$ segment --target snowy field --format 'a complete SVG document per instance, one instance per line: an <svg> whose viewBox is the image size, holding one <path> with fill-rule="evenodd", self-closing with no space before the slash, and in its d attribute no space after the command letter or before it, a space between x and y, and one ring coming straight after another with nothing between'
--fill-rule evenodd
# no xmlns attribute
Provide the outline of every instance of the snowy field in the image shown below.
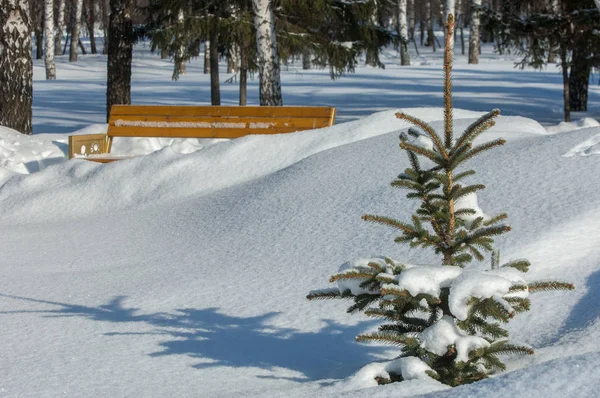
<svg viewBox="0 0 600 398"><path fill-rule="evenodd" d="M498 107L504 114L482 140L504 137L508 144L472 160L476 182L487 185L478 202L488 213L508 212L512 231L496 240L504 261L525 257L533 263L529 279L561 279L576 284L575 292L541 293L532 297L532 310L509 323L512 341L533 345L536 356L508 360L508 372L472 385L449 389L431 380L415 380L379 387L367 376L370 362L392 360L399 350L355 343L353 337L379 324L363 316L345 314L346 301L310 302L304 299L310 290L327 286L328 277L344 262L381 255L413 263L428 263L435 257L393 243L394 232L361 221L363 213L383 214L406 220L416 205L389 184L409 164L398 147L398 133L408 126L393 116L400 109L441 126L441 52L413 54L414 67L399 68L394 52L385 53L386 70L359 67L357 73L332 82L323 70L302 71L292 64L282 73L284 102L289 105L335 105L339 110L338 124L329 128L268 137L250 136L231 141L178 141L126 140L114 143L116 151L151 154L105 165L65 159L67 134L105 131L105 57L87 55L71 66L63 57L57 63L57 81L45 81L42 63L34 64L34 136L25 136L0 127L0 397L82 396L87 397L386 397L390 396L467 397L598 397L600 381L600 123L600 89L590 86L590 113L575 115L578 122L562 125L562 85L558 68L540 72L514 69L512 59L494 56L488 48L479 66L469 66L460 55L455 64L456 128L465 127L483 112ZM134 60L133 103L206 104L209 99L208 77L201 73L201 60L194 60L179 82L170 82L171 65L137 46ZM237 103L237 86L222 84L224 104ZM254 80L249 89L249 103L257 103L257 86Z"/></svg>

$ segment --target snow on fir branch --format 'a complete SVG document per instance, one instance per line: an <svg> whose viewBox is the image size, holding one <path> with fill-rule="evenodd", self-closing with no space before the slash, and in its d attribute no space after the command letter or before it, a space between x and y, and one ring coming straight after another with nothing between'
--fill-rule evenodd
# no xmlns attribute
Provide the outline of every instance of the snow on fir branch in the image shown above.
<svg viewBox="0 0 600 398"><path fill-rule="evenodd" d="M486 188L481 184L468 185L465 181L475 175L475 170L458 170L465 162L505 143L502 138L473 146L474 140L491 127L500 113L497 109L486 114L455 136L453 123L451 79L452 55L450 48L454 27L454 18L450 14L446 26L446 46L444 68L444 132L440 135L427 122L403 113L395 114L398 118L412 123L415 127L400 135L400 148L407 154L410 165L391 185L408 191L406 198L420 201L420 207L408 222L385 216L365 214L363 220L393 228L400 233L395 242L408 244L412 248L431 249L440 256L440 264L417 265L384 257L365 259L343 264L329 280L338 287L311 292L307 298L311 300L340 298L353 300L348 313L360 312L384 322L376 330L356 336L359 342L386 344L400 348L399 358L385 365L371 363L356 374L373 378L380 384L415 379L433 379L452 387L488 378L490 374L507 369L502 359L507 355L533 355L532 347L511 343L504 325L517 315L530 309L530 293L574 289L573 284L557 281L528 282L525 278L531 264L525 259L518 259L502 264L498 250L493 247L494 237L510 231L511 227L503 223L507 217L505 213L489 216L479 206L476 193ZM487 269L464 269L465 265L475 260L484 261L486 253L491 253L491 266ZM421 164L422 157L434 164L426 169Z"/></svg>

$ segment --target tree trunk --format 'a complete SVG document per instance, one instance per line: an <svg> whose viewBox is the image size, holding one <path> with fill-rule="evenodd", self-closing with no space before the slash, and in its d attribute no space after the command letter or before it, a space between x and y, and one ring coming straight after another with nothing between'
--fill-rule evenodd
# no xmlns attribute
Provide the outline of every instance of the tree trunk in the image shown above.
<svg viewBox="0 0 600 398"><path fill-rule="evenodd" d="M108 37L108 29L109 23L110 9L109 0L100 0L102 9L102 19L103 41L103 54L108 54L108 48L109 44Z"/></svg>
<svg viewBox="0 0 600 398"><path fill-rule="evenodd" d="M399 48L400 56L400 62L402 66L410 65L410 59L408 51L408 45L409 39L408 35L407 12L407 0L398 0L398 17L398 33L400 40Z"/></svg>
<svg viewBox="0 0 600 398"><path fill-rule="evenodd" d="M425 3L425 22L427 34L427 38L424 46L433 46L433 50L435 53L435 43L433 27L433 23L434 21L432 17L432 11L431 0L427 0Z"/></svg>
<svg viewBox="0 0 600 398"><path fill-rule="evenodd" d="M563 81L563 88L564 110L564 122L570 122L570 101L569 94L570 96L569 78L568 67L569 69L568 60L568 50L566 42L562 42L560 46L560 51L561 65Z"/></svg>
<svg viewBox="0 0 600 398"><path fill-rule="evenodd" d="M415 0L409 0L408 9L408 16L409 22L408 20L409 30L409 41L414 41L415 25L416 20L415 17Z"/></svg>
<svg viewBox="0 0 600 398"><path fill-rule="evenodd" d="M248 59L246 51L242 45L240 48L240 75L239 98L239 105L244 107L247 103L247 86L248 64Z"/></svg>
<svg viewBox="0 0 600 398"><path fill-rule="evenodd" d="M280 69L277 48L277 44L275 32L275 22L271 2L270 0L253 0L254 22L256 29L257 52L259 75L259 93L261 105L275 106L279 106L283 105L280 77Z"/></svg>
<svg viewBox="0 0 600 398"><path fill-rule="evenodd" d="M89 33L90 45L91 54L97 54L97 50L95 38L95 24L96 20L95 5L93 0L91 0L88 4L87 10L86 25Z"/></svg>
<svg viewBox="0 0 600 398"><path fill-rule="evenodd" d="M589 80L591 69L588 60L586 59L587 54L576 47L573 49L572 56L571 69L569 77L569 99L571 111L580 112L587 111L588 92Z"/></svg>
<svg viewBox="0 0 600 398"><path fill-rule="evenodd" d="M54 4L53 0L44 0L44 24L46 40L45 41L45 60L46 80L52 80L56 79L56 71L54 57L55 53L54 26Z"/></svg>
<svg viewBox="0 0 600 398"><path fill-rule="evenodd" d="M479 9L482 3L482 0L472 0L471 24L469 46L469 57L468 64L479 64L480 46L480 15L481 13Z"/></svg>
<svg viewBox="0 0 600 398"><path fill-rule="evenodd" d="M176 38L178 44L178 48L175 52L174 59L174 68L172 78L172 80L178 80L180 75L186 74L187 70L186 64L185 53L186 48L185 47L183 35L184 23L184 11L180 8L177 18L179 27L178 28L179 33Z"/></svg>
<svg viewBox="0 0 600 398"><path fill-rule="evenodd" d="M132 0L110 0L110 14L108 32L110 45L108 49L107 82L107 121L109 117L112 105L117 104L131 104L131 72L133 41L133 28L131 16L132 6Z"/></svg>
<svg viewBox="0 0 600 398"><path fill-rule="evenodd" d="M166 47L162 47L160 52L161 56L161 59L167 59L169 56L168 48Z"/></svg>
<svg viewBox="0 0 600 398"><path fill-rule="evenodd" d="M311 63L311 52L309 48L305 48L302 54L302 66L303 70L310 70L312 66Z"/></svg>
<svg viewBox="0 0 600 398"><path fill-rule="evenodd" d="M32 53L31 26L29 2L25 0L0 0L0 125L8 127L25 134L32 134L32 78L33 72Z"/></svg>
<svg viewBox="0 0 600 398"><path fill-rule="evenodd" d="M72 15L71 38L69 62L77 62L77 48L79 40L80 35L81 23L82 12L83 6L83 0L74 0L73 6L71 11Z"/></svg>
<svg viewBox="0 0 600 398"><path fill-rule="evenodd" d="M41 24L36 24L34 31L35 40L36 44L36 60L42 59L43 57L44 51L43 22L43 20Z"/></svg>
<svg viewBox="0 0 600 398"><path fill-rule="evenodd" d="M210 42L211 44L209 54L210 52L210 70L211 92L211 105L221 105L220 94L219 69L219 54L218 50L219 44L219 38L218 23L215 19L211 28L210 35Z"/></svg>
<svg viewBox="0 0 600 398"><path fill-rule="evenodd" d="M65 31L65 10L66 0L58 0L58 6L57 25L56 27L57 29L55 41L55 55L63 55L62 50L62 37Z"/></svg>
<svg viewBox="0 0 600 398"><path fill-rule="evenodd" d="M210 72L210 41L206 40L205 39L204 46L204 64L203 73L205 74L209 74Z"/></svg>

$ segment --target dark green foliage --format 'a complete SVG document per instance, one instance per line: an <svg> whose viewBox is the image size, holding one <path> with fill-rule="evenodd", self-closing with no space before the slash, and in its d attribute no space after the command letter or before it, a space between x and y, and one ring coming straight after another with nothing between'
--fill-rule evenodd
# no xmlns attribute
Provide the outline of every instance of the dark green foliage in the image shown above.
<svg viewBox="0 0 600 398"><path fill-rule="evenodd" d="M520 275L529 271L530 261L520 259L501 264L498 250L493 247L494 237L510 230L509 226L502 223L508 216L504 213L489 218L470 208L457 208L457 202L484 189L482 184L466 184L466 180L476 174L473 170L456 170L468 160L490 149L504 144L504 140L495 140L475 146L472 142L493 125L499 111L495 110L481 117L460 134L453 132L450 77L451 53L447 44L445 64L445 120L444 135L439 135L428 123L400 112L396 116L413 124L421 130L410 129L400 137L400 148L406 152L411 165L392 182L392 186L408 190L407 198L419 200L421 205L408 223L380 215L364 215L362 219L394 228L401 234L394 241L409 244L411 248L419 247L432 249L440 255L442 265L416 266L396 262L388 258L371 260L365 265L361 263L332 276L330 282L338 282L338 290L309 294L308 299L347 298L355 301L347 310L351 313L360 311L368 316L385 321L376 331L359 335L356 341L397 346L401 348L400 358L410 357L425 364L427 375L447 385L456 386L482 380L492 373L505 370L501 357L507 355L532 355L533 349L508 342L508 332L504 327L515 315L530 310L529 294L540 291L573 289L573 285L555 281L527 283ZM464 265L474 260L483 261L486 253L491 253L491 270L463 270ZM377 378L380 384L402 379L402 374L389 378ZM450 15L446 33L449 41L453 31L453 19ZM422 167L420 157L428 159L429 167Z"/></svg>

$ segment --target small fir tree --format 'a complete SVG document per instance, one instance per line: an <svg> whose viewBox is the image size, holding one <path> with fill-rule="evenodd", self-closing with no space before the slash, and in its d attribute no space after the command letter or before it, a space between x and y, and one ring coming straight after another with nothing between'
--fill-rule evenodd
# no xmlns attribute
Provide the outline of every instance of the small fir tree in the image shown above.
<svg viewBox="0 0 600 398"><path fill-rule="evenodd" d="M404 380L425 374L451 387L485 379L489 374L506 369L500 357L506 354L534 354L530 347L509 343L507 330L502 326L517 314L530 309L529 293L574 288L571 284L553 281L527 283L523 277L531 264L522 258L501 265L498 251L493 249L493 237L509 231L510 227L503 223L507 215L485 216L476 205L476 191L484 189L483 185L466 185L464 179L475 174L474 170L458 171L459 167L472 158L506 142L500 139L477 145L472 142L492 125L500 112L495 110L481 117L455 138L453 131L451 80L452 55L450 44L454 30L454 18L449 14L446 32L444 103L444 133L442 137L424 121L403 113L395 114L400 119L408 121L421 130L410 128L407 134L401 135L400 147L407 153L411 167L405 170L391 185L409 190L407 198L420 200L420 206L409 223L391 218L365 214L362 219L396 228L401 234L394 241L416 247L431 248L442 257L442 265L418 266L403 263L386 258L359 261L353 266L345 266L329 280L338 284L337 288L312 291L307 299L347 298L355 301L348 309L348 313L363 312L368 316L385 320L377 331L360 335L356 339L361 342L377 342L401 347L401 353L394 366L386 367L386 374L375 377L379 383ZM491 270L463 269L472 260L484 261L484 252L492 252ZM423 168L419 158L427 158L434 167Z"/></svg>

